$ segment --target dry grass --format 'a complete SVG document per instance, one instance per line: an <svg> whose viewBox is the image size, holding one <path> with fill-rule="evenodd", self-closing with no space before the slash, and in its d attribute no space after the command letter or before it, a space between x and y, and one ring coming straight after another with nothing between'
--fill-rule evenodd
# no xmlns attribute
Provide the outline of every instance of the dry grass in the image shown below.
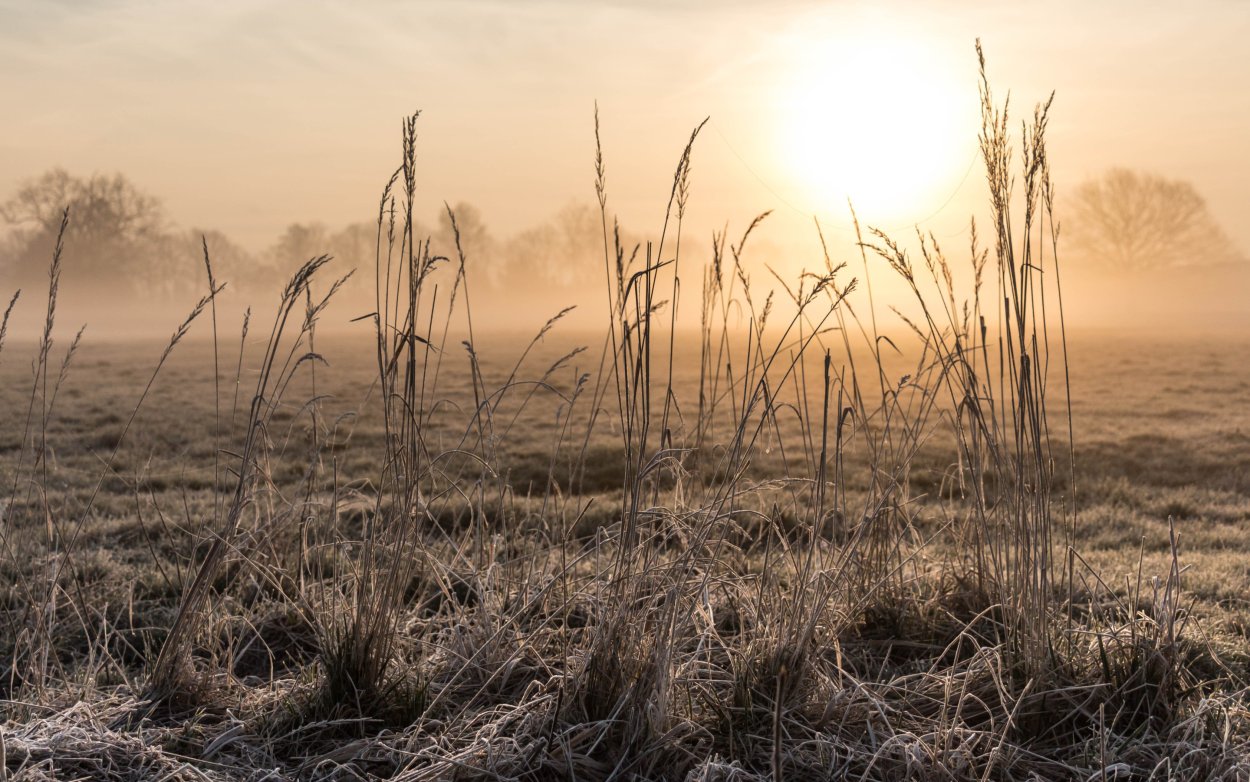
<svg viewBox="0 0 1250 782"><path fill-rule="evenodd" d="M133 346L53 359L59 252L28 393L7 382L5 403L30 411L4 426L3 617L5 723L0 728L0 778L9 779L1245 779L1250 773L1247 492L1242 413L1248 378L1220 345L1126 347L1064 333L1043 104L1025 126L1017 193L1006 116L983 79L983 148L993 215L989 247L972 244L966 273L928 236L907 244L866 228L850 259L762 290L747 247L759 217L734 241L720 236L701 274L698 332L680 332L681 234L699 128L680 153L667 214L655 244L624 246L609 208L607 155L595 156L610 320L599 358L560 343L560 313L537 317L534 339L480 345L472 324L471 259L458 246L439 249L414 233L416 116L405 123L401 163L379 201L375 311L360 324L372 334L351 344L316 335L340 282L320 282L325 257L309 261L280 295L270 335L258 342L244 323L235 358L219 342L215 298L221 289L206 258L209 293L157 355L151 374L138 374ZM1203 388L1158 395L1120 386L1142 368L1107 369L1107 355L1127 356ZM893 315L873 300L873 276L897 275L912 295ZM212 343L184 340L197 315L212 312ZM1198 360L1216 362L1203 380L1185 373Z"/></svg>

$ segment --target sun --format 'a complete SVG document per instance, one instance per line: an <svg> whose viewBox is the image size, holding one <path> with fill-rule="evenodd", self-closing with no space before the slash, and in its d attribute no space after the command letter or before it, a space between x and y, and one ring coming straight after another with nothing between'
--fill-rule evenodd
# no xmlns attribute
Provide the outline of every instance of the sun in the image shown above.
<svg viewBox="0 0 1250 782"><path fill-rule="evenodd" d="M777 134L782 166L810 212L821 215L845 212L849 198L862 219L874 224L919 222L938 209L967 172L977 148L977 95L975 81L961 77L941 50L915 37L883 37L864 31L847 31L840 35L822 37L802 46L793 59L793 69L780 93Z"/></svg>

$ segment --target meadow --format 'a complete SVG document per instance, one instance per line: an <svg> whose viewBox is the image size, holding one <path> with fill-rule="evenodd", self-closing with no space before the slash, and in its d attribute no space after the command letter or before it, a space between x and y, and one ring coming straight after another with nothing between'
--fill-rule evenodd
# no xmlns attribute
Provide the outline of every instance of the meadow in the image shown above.
<svg viewBox="0 0 1250 782"><path fill-rule="evenodd" d="M931 236L903 242L863 227L859 246L832 249L816 272L785 280L750 262L751 223L720 239L711 258L683 258L679 247L697 128L679 157L661 239L640 247L622 246L608 210L610 161L596 160L607 320L600 332L565 331L559 313L519 313L527 329L475 331L468 259L412 233L416 116L406 124L400 165L379 202L374 312L344 330L326 333L337 291L329 259L314 258L245 323L217 311L218 283L206 256L207 295L168 341L73 342L55 305L60 257L51 262L45 307L43 338L5 342L1 355L3 507L0 770L4 779L677 779L1244 779L1250 776L1250 447L1250 342L1240 337L1174 338L1065 328L1045 139L1048 104L1027 118L1019 141L983 81L982 147L993 220L970 250L948 256ZM873 300L873 280L901 279L908 302Z"/></svg>

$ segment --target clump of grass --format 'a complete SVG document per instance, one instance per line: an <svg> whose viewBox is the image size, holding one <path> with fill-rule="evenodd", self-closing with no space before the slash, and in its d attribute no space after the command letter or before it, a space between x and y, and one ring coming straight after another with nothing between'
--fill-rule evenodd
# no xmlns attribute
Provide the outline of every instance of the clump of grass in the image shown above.
<svg viewBox="0 0 1250 782"><path fill-rule="evenodd" d="M258 465L264 430L276 410L283 389L302 362L294 357L300 341L310 328L317 310L311 310L301 327L299 334L288 347L283 344L283 337L295 306L302 299L316 272L330 260L329 256L320 256L305 263L293 276L284 289L261 363L255 392L251 401L233 494L226 509L222 527L212 540L192 579L186 586L173 624L151 669L148 686L150 695L160 701L177 700L194 692L196 675L190 664L191 645L204 626L204 605L210 590L235 552L244 511L255 498ZM189 318L170 341L171 350L185 332ZM336 283L320 304L323 308L337 289ZM208 302L203 300L194 314L199 314Z"/></svg>

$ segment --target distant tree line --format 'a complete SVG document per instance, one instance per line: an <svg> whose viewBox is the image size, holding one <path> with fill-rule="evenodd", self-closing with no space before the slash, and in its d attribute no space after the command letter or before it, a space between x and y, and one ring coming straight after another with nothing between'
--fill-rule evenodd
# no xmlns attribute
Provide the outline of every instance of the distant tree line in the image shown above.
<svg viewBox="0 0 1250 782"><path fill-rule="evenodd" d="M205 284L202 242L208 245L216 277L249 295L276 290L306 260L325 253L336 257L339 270L358 269L345 294L372 295L377 229L373 223L351 223L336 230L318 222L290 224L271 245L257 252L244 248L218 230L181 229L168 219L158 198L142 191L122 174L75 176L56 168L26 182L0 205L0 218L9 230L0 240L0 280L9 288L43 284L65 207L71 215L66 235L65 284L93 299L128 297L163 298L201 293ZM1086 266L1118 273L1133 273L1245 259L1211 215L1204 200L1190 183L1126 169L1114 169L1079 186L1067 207L1063 243ZM601 285L603 240L599 211L590 205L570 204L544 223L505 237L494 236L477 208L463 202L453 208L474 286L509 295L522 291L554 291ZM450 217L445 212L417 235L430 237L432 252L454 258L456 250ZM627 247L638 239L624 237Z"/></svg>
<svg viewBox="0 0 1250 782"><path fill-rule="evenodd" d="M28 181L0 205L0 218L9 230L0 241L0 279L8 288L44 285L64 209L70 209L64 261L64 284L94 298L165 297L202 292L205 282L202 245L207 244L216 276L238 291L261 293L276 290L304 261L322 254L334 255L341 272L358 269L345 292L372 295L377 226L372 223L352 223L337 229L318 223L291 223L268 248L255 252L241 246L219 230L180 228L169 220L159 199L141 190L122 174L77 177L57 168ZM453 208L474 285L500 291L560 288L599 284L603 275L601 222L597 208L571 203L543 224L500 239L491 233L478 209L462 202ZM450 217L445 213L418 235L429 236L433 253L455 258L456 248Z"/></svg>

